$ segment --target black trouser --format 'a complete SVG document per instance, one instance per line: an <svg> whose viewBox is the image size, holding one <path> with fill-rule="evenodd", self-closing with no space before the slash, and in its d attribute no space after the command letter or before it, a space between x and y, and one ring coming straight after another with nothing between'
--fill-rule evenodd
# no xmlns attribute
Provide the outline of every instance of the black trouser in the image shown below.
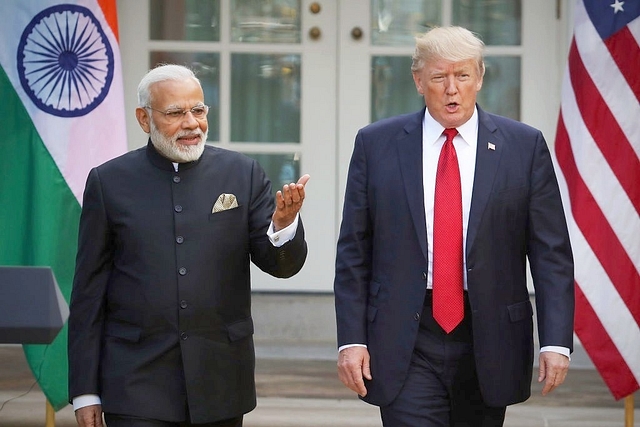
<svg viewBox="0 0 640 427"><path fill-rule="evenodd" d="M467 294L465 291L465 317L461 324L448 335L442 330L433 317L431 291L427 291L418 337L405 384L397 397L390 405L380 408L384 426L395 427L399 426L408 427L501 427L504 422L506 407L495 408L485 405L480 392L474 358L471 316Z"/></svg>
<svg viewBox="0 0 640 427"><path fill-rule="evenodd" d="M104 414L106 425L108 427L242 427L243 423L243 418L241 415L240 417L211 423L201 424L193 424L189 422L172 422L149 419L123 415L106 413Z"/></svg>

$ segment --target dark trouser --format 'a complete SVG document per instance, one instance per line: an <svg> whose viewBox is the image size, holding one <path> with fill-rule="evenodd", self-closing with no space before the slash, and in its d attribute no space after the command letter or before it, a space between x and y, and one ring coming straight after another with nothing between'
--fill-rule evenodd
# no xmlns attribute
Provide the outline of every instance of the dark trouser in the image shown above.
<svg viewBox="0 0 640 427"><path fill-rule="evenodd" d="M211 423L201 424L192 424L189 422L172 422L148 419L123 415L105 413L104 416L107 427L242 427L243 423L243 417L241 417Z"/></svg>
<svg viewBox="0 0 640 427"><path fill-rule="evenodd" d="M466 292L465 293L465 319L451 334L446 334L433 319L431 293L428 290L421 319L419 334L413 354L407 378L399 395L391 404L380 408L383 425L390 427L499 427L503 426L506 407L489 407L485 405L480 392L473 354L472 330L470 309Z"/></svg>

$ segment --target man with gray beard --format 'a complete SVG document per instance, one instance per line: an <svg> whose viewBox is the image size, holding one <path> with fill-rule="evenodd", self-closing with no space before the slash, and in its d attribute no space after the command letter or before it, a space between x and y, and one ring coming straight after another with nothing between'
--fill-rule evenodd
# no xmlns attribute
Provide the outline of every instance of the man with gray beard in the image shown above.
<svg viewBox="0 0 640 427"><path fill-rule="evenodd" d="M268 274L284 279L300 271L308 254L300 215L308 174L278 191L273 199L270 182L257 162L241 154L207 145L207 108L200 82L189 68L175 65L161 65L145 75L139 85L136 117L141 127L150 137L147 145L92 169L87 180L80 223L78 251L69 315L69 393L79 426L102 426L103 416L108 427L242 426L243 415L255 407L253 324L250 307L250 260Z"/></svg>

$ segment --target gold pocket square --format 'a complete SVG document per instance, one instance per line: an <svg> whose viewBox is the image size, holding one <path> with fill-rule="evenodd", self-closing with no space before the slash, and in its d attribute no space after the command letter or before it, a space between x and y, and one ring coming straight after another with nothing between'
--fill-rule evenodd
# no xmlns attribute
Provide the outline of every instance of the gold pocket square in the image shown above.
<svg viewBox="0 0 640 427"><path fill-rule="evenodd" d="M214 213L231 209L239 207L238 206L236 195L223 193L219 196L217 200L214 204L212 209L212 213Z"/></svg>

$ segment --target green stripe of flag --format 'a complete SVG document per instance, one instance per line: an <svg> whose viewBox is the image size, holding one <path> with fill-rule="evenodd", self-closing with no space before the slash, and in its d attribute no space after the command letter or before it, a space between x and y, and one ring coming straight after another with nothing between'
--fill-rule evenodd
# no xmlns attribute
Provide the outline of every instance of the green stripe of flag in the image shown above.
<svg viewBox="0 0 640 427"><path fill-rule="evenodd" d="M63 295L68 303L71 291L77 246L77 231L80 212L80 207L44 144L23 104L14 89L4 70L0 67L0 93L4 94L0 107L0 120L3 132L2 145L3 150L2 175L0 182L0 223L2 227L2 237L0 241L0 265L51 266ZM68 403L67 331L65 326L51 345L25 345L24 350L33 374L50 403L57 411Z"/></svg>

